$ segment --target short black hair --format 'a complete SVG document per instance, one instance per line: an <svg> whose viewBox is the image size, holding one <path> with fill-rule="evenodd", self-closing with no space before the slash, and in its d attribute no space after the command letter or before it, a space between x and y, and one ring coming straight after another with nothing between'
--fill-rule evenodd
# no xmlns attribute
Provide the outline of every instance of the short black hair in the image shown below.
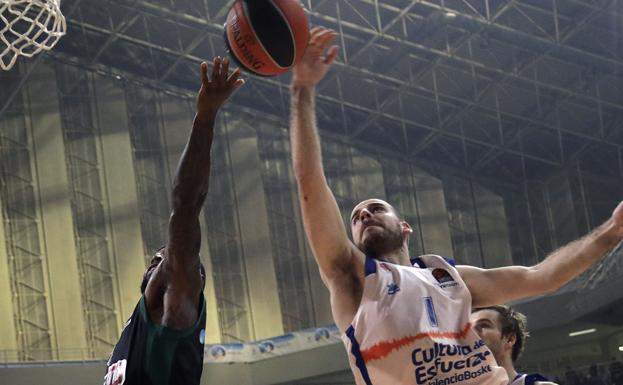
<svg viewBox="0 0 623 385"><path fill-rule="evenodd" d="M200 259L200 274L202 274L203 278L203 286L205 289L205 284L207 279L205 267L202 261ZM143 276L143 277L140 288L140 291L143 295L149 281L146 276ZM152 257L153 259L158 253L162 254L162 252L166 249L166 245L162 245L159 249L158 248Z"/></svg>
<svg viewBox="0 0 623 385"><path fill-rule="evenodd" d="M513 335L515 336L515 342L512 351L512 359L513 363L518 359L523 351L526 339L529 335L527 328L527 317L523 314L515 310L508 306L502 305L493 305L495 306L484 307L475 309L474 312L485 310L492 310L496 312L500 315L502 330L502 336L507 337Z"/></svg>

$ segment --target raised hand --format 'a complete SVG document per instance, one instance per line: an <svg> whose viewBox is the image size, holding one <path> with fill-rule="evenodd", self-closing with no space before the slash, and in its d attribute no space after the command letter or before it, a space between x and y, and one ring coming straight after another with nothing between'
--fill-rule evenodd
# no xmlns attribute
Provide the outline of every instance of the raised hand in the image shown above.
<svg viewBox="0 0 623 385"><path fill-rule="evenodd" d="M308 46L304 55L300 62L293 68L293 84L304 86L314 86L324 77L338 53L338 46L332 44L338 34L333 30L321 27L315 27L310 32L310 38Z"/></svg>
<svg viewBox="0 0 623 385"><path fill-rule="evenodd" d="M234 91L246 82L240 78L241 72L238 67L233 73L229 74L229 59L217 57L213 59L213 68L211 77L208 77L208 66L206 62L201 63L200 71L202 84L197 96L197 120L206 122L212 119L225 101L231 96Z"/></svg>

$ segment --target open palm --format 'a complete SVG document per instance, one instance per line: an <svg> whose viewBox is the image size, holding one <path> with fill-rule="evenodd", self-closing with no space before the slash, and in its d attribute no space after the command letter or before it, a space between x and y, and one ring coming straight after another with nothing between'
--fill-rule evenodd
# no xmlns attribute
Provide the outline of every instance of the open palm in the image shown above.
<svg viewBox="0 0 623 385"><path fill-rule="evenodd" d="M308 46L302 60L293 68L293 83L297 85L314 86L325 76L336 57L338 52L338 46L332 45L337 35L333 30L320 27L315 27L310 32L310 38Z"/></svg>
<svg viewBox="0 0 623 385"><path fill-rule="evenodd" d="M200 120L207 120L211 118L221 106L232 94L235 90L244 84L244 80L240 78L241 72L239 67L230 74L229 67L229 59L222 60L219 56L213 59L213 70L211 76L208 76L208 64L204 62L200 66L201 86L197 96L197 115Z"/></svg>

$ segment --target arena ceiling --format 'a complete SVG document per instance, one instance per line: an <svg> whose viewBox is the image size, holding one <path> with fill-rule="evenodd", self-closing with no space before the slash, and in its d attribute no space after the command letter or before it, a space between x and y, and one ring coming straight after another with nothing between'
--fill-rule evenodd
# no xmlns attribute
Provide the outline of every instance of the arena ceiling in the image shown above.
<svg viewBox="0 0 623 385"><path fill-rule="evenodd" d="M395 154L413 162L433 160L471 174L508 180L543 177L562 169L576 166L578 158L597 174L623 176L623 1L607 0L304 0L312 25L324 25L339 31L340 59L319 87L318 114L320 130L344 141L355 143L371 150ZM197 63L225 51L222 27L232 0L63 0L62 5L70 30L51 55L66 61L178 93L193 95L197 87ZM276 78L253 78L237 96L236 103L288 120L288 75Z"/></svg>

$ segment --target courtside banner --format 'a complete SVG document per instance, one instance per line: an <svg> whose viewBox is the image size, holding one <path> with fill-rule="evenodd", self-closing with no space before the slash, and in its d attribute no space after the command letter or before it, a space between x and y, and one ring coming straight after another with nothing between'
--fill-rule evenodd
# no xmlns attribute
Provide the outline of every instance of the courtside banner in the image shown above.
<svg viewBox="0 0 623 385"><path fill-rule="evenodd" d="M213 344L205 346L204 363L224 362L253 362L268 358L300 351L311 349L322 346L341 343L340 333L335 324L323 327L308 329L279 336L268 339L246 343Z"/></svg>

